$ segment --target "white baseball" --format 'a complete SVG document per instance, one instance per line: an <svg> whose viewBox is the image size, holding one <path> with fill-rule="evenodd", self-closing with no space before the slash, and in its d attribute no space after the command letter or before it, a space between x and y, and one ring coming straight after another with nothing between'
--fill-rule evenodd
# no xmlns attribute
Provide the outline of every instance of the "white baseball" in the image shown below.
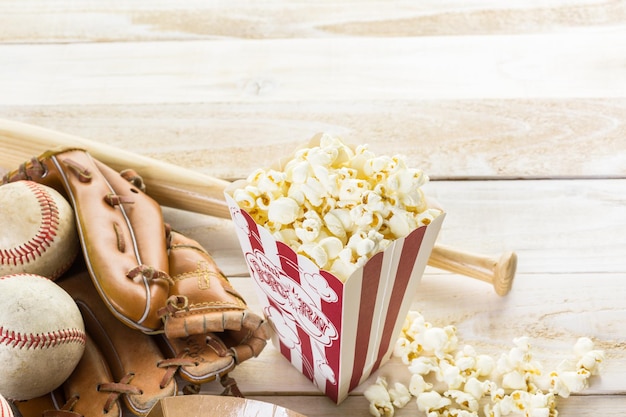
<svg viewBox="0 0 626 417"><path fill-rule="evenodd" d="M49 393L61 385L69 377L81 358L84 351L86 338L83 319L76 303L68 293L48 278L31 274L15 274L0 277L0 394L12 400L27 400Z"/></svg>
<svg viewBox="0 0 626 417"><path fill-rule="evenodd" d="M73 209L64 197L53 188L30 181L18 181L0 186L0 276L18 273L30 273L44 276L54 280L64 273L69 268L79 252L79 246Z"/></svg>
<svg viewBox="0 0 626 417"><path fill-rule="evenodd" d="M14 417L13 409L6 399L1 395L0 396L0 417Z"/></svg>

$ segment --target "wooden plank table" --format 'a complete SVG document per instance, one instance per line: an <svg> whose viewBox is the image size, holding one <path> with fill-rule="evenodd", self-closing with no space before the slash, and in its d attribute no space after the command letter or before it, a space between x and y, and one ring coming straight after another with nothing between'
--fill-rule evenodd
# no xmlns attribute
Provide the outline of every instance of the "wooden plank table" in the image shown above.
<svg viewBox="0 0 626 417"><path fill-rule="evenodd" d="M322 131L340 134L347 142L368 143L377 154L402 154L432 177L426 191L438 199L448 212L439 241L474 252L496 254L513 249L519 256L518 274L511 294L499 298L488 285L428 267L412 306L435 325L455 324L463 341L495 356L510 349L513 337L529 335L539 358L553 364L568 354L577 337L590 336L607 355L606 368L584 392L559 401L560 416L621 416L626 408L626 109L626 1L559 0L540 2L478 0L470 2L352 1L315 3L227 1L23 1L0 0L0 118L30 123L112 145L226 179L241 178ZM233 374L246 396L282 405L309 416L366 416L369 405L362 392L381 375L393 381L406 378L406 369L397 358L383 367L339 406L334 405L270 346L257 358L244 363ZM256 299L230 221L168 208L164 209L168 221L206 246L255 309ZM395 415L421 415L414 402ZM208 383L202 390L215 393L220 389Z"/></svg>

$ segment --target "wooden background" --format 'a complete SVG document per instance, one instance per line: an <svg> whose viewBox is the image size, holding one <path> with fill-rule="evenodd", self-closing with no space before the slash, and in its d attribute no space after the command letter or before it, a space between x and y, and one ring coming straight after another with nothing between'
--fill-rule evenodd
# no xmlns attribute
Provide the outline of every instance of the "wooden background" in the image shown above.
<svg viewBox="0 0 626 417"><path fill-rule="evenodd" d="M626 6L625 0L469 1L342 1L292 2L140 0L134 1L0 0L0 118L25 122L95 140L223 178L241 178L322 131L340 134L349 142L368 143L377 154L405 153L412 165L423 168L433 179L427 189L448 211L439 241L467 250L497 255L507 249L519 254L518 276L511 295L500 299L486 284L428 268L413 306L435 325L456 324L462 340L495 355L510 349L512 337L530 335L540 357L551 364L566 355L578 336L591 336L607 354L607 368L584 393L558 402L561 416L621 416L626 408ZM243 365L234 374L246 396L280 404L310 416L368 416L363 384L341 406L335 406L283 360L272 346L258 358ZM204 243L254 306L255 300L230 221L166 208L166 217L173 225ZM403 366L394 360L377 373L393 380L405 377ZM413 403L396 415L420 415Z"/></svg>

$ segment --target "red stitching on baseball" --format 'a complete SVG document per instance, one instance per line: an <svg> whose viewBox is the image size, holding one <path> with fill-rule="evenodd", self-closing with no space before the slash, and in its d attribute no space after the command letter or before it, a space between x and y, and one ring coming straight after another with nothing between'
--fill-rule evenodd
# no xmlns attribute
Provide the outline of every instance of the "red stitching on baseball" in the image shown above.
<svg viewBox="0 0 626 417"><path fill-rule="evenodd" d="M25 242L20 246L8 249L0 249L0 264L5 265L15 265L27 263L42 255L51 244L57 234L59 223L59 210L53 198L43 187L36 183L30 182L24 183L29 187L37 199L41 210L42 221L41 226L33 238L29 241Z"/></svg>
<svg viewBox="0 0 626 417"><path fill-rule="evenodd" d="M59 345L77 343L85 346L86 340L86 335L81 329L62 329L52 332L37 334L29 334L16 332L0 326L0 345L4 344L12 348L25 349L51 348Z"/></svg>

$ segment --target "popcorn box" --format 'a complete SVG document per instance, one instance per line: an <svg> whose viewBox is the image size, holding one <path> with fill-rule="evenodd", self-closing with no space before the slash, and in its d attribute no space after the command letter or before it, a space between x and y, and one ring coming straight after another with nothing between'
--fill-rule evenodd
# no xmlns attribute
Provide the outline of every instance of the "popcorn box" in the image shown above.
<svg viewBox="0 0 626 417"><path fill-rule="evenodd" d="M405 237L394 240L384 251L377 253L343 282L333 274L316 266L310 259L297 253L286 244L275 239L268 230L254 220L232 197L232 191L240 185L236 181L225 192L237 235L264 314L274 329L273 344L287 360L318 387L325 395L338 404L391 357L395 343L410 307L445 216L444 211L429 224L415 229Z"/></svg>

